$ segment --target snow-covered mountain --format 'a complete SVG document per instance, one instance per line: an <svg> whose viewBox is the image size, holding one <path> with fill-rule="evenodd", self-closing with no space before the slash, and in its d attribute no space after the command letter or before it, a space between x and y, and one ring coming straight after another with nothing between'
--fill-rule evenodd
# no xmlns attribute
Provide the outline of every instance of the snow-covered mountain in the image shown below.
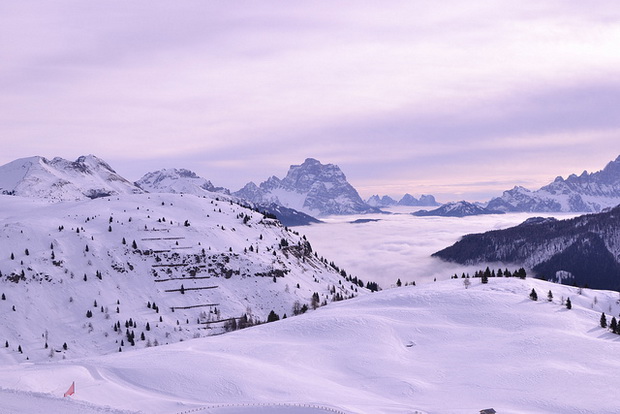
<svg viewBox="0 0 620 414"><path fill-rule="evenodd" d="M594 173L584 172L578 176L574 174L565 179L559 176L551 183L535 191L532 191L520 186L504 192L502 196L491 200L488 204L488 208L494 210L521 212L598 212L607 207L613 207L620 204L620 155L602 170Z"/></svg>
<svg viewBox="0 0 620 414"><path fill-rule="evenodd" d="M201 197L209 196L215 193L219 193L229 195L230 191L223 187L216 187L208 180L191 171L184 169L165 169L146 174L134 184L146 191L153 193L192 194ZM299 211L273 203L265 204L254 203L247 200L243 200L237 197L231 197L237 203L246 205L256 210L275 216L280 222L286 226L298 226L321 222L313 217Z"/></svg>
<svg viewBox="0 0 620 414"><path fill-rule="evenodd" d="M405 206L439 206L440 204L438 203L433 195L421 195L419 199L407 193L398 201L398 205Z"/></svg>
<svg viewBox="0 0 620 414"><path fill-rule="evenodd" d="M77 161L70 161L57 157L51 160L38 156L20 159L11 162L0 167L0 194L7 194L28 197L43 198L55 201L82 200L121 194L135 194L142 193L142 190L116 173L106 162L92 155L78 157Z"/></svg>
<svg viewBox="0 0 620 414"><path fill-rule="evenodd" d="M539 413L550 414L616 413L617 405L616 391L619 387L620 344L618 336L599 326L601 313L606 312L608 321L620 312L617 293L557 285L531 278L490 278L487 285L474 278L467 289L461 279L397 288L338 303L295 317L223 335L96 357L60 361L58 357L46 364L16 363L24 358L11 342L9 348L0 347L0 407L11 414L51 413L78 414L128 414L137 412L159 414L191 413L222 414L385 414L477 413L491 407L501 414ZM74 381L77 393L68 399L61 396ZM528 299L533 288L538 293L539 301ZM566 299L571 299L572 309L566 309Z"/></svg>
<svg viewBox="0 0 620 414"><path fill-rule="evenodd" d="M23 348L17 359L37 361L116 352L225 332L237 326L266 321L271 311L281 317L366 292L359 281L313 251L309 241L279 223L220 194L210 193L203 196L152 193L109 197L75 202L50 203L46 200L0 195L0 296L0 327L2 346L7 341L12 349ZM135 334L135 346L130 344L127 331Z"/></svg>
<svg viewBox="0 0 620 414"><path fill-rule="evenodd" d="M229 190L223 187L216 187L208 180L199 176L192 171L185 169L178 169L164 169L145 174L142 178L135 182L136 185L147 192L154 193L191 194L201 197L209 193L217 192L225 194L230 194Z"/></svg>
<svg viewBox="0 0 620 414"><path fill-rule="evenodd" d="M386 195L382 196L376 195L371 196L366 202L369 205L373 207L386 207L395 205L406 206L439 206L439 204L432 195L421 195L419 199L415 197L408 193L407 193L398 201Z"/></svg>
<svg viewBox="0 0 620 414"><path fill-rule="evenodd" d="M421 210L410 214L418 216L433 216L456 217L462 217L475 215L492 214L503 214L503 211L492 210L466 201L461 201L457 202L452 202L441 205L439 208L432 210Z"/></svg>
<svg viewBox="0 0 620 414"><path fill-rule="evenodd" d="M312 216L317 216L335 214L351 214L378 211L362 201L356 190L348 182L344 174L336 164L322 164L316 159L308 158L300 165L291 165L286 177L282 179L273 176L258 186L251 182L232 195L262 205L274 203L306 213Z"/></svg>
<svg viewBox="0 0 620 414"><path fill-rule="evenodd" d="M391 197L386 195L382 196L377 195L373 195L370 197L365 201L369 206L378 208L392 206L397 204L397 201L392 198Z"/></svg>
<svg viewBox="0 0 620 414"><path fill-rule="evenodd" d="M530 219L518 226L507 229L465 236L455 244L434 254L441 259L466 264L493 262L518 263L534 270L540 278L565 283L604 289L620 289L620 206L601 213L586 215L567 220L541 219Z"/></svg>

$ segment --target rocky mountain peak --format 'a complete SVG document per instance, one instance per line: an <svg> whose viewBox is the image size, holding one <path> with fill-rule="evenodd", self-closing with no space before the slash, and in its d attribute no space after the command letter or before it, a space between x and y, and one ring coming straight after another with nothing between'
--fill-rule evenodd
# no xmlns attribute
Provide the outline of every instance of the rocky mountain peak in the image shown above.
<svg viewBox="0 0 620 414"><path fill-rule="evenodd" d="M259 185L260 192L254 188L246 186L233 194L236 196L258 204L265 204L274 203L312 215L349 214L369 212L374 210L363 201L357 192L348 182L345 175L336 164L324 164L313 158L307 158L301 165L291 165L287 174L283 179L273 176Z"/></svg>

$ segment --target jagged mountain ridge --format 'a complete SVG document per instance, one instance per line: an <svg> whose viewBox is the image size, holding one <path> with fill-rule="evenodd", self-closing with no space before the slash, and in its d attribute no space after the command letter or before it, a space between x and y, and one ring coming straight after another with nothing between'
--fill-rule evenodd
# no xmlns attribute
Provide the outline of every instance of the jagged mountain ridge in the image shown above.
<svg viewBox="0 0 620 414"><path fill-rule="evenodd" d="M398 201L386 195L382 196L376 195L371 196L366 202L369 205L373 207L386 207L395 205L406 206L438 206L439 204L432 195L421 195L419 199L415 197L408 193L407 193Z"/></svg>
<svg viewBox="0 0 620 414"><path fill-rule="evenodd" d="M0 196L0 292L7 298L0 301L0 327L3 343L20 344L31 361L47 360L57 353L68 358L130 350L125 323L130 317L135 323L136 347L167 343L224 332L232 321L239 322L242 315L265 322L271 309L281 316L291 316L296 302L311 308L313 292L317 292L320 305L367 292L336 267L314 253L306 238L287 229L278 222L218 194L198 198L192 195L158 194L140 194L119 196L67 203L54 203L15 196ZM120 332L112 329L117 321L122 325ZM147 307L147 303L157 303L158 310ZM68 350L62 350L63 343L68 343Z"/></svg>
<svg viewBox="0 0 620 414"><path fill-rule="evenodd" d="M71 161L58 157L49 160L40 156L18 159L0 167L0 194L5 194L47 199L55 201L68 201L90 199L121 194L135 194L142 193L142 190L115 172L106 162L92 155L78 157L77 161Z"/></svg>
<svg viewBox="0 0 620 414"><path fill-rule="evenodd" d="M417 216L432 216L455 217L461 217L477 215L496 214L502 214L505 212L493 210L465 201L460 201L458 202L452 202L441 205L439 208L432 210L421 210L410 214Z"/></svg>
<svg viewBox="0 0 620 414"><path fill-rule="evenodd" d="M620 204L620 156L613 161L609 162L603 170L593 173L583 171L581 175L572 174L565 179L559 176L551 183L535 191L532 191L520 186L516 186L512 189L504 192L502 196L491 200L488 204L488 208L508 212L598 212L607 207L613 207Z"/></svg>
<svg viewBox="0 0 620 414"><path fill-rule="evenodd" d="M517 263L533 269L538 276L548 280L597 288L618 290L620 286L620 206L601 213L586 215L567 220L531 219L516 227L479 234L467 235L453 245L433 254L444 260L465 264L492 262Z"/></svg>
<svg viewBox="0 0 620 414"><path fill-rule="evenodd" d="M378 210L364 203L355 189L348 182L344 174L336 164L321 164L317 159L309 158L300 165L291 165L287 175L283 179L273 176L259 185L251 182L238 191L232 194L236 196L261 205L268 205L273 203L297 210L313 216L336 214L351 214L371 212L378 212Z"/></svg>

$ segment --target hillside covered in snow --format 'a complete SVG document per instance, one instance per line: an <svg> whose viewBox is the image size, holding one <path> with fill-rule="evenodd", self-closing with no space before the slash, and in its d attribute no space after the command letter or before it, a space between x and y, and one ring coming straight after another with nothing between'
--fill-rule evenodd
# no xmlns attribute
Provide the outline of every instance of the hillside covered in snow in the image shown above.
<svg viewBox="0 0 620 414"><path fill-rule="evenodd" d="M585 215L566 220L532 218L517 226L506 229L467 235L453 245L439 251L432 255L445 260L463 264L469 264L493 262L516 263L532 269L543 279L602 289L620 289L620 206L601 213Z"/></svg>
<svg viewBox="0 0 620 414"><path fill-rule="evenodd" d="M14 361L41 361L120 352L220 333L295 314L366 292L359 281L313 251L310 241L275 220L214 193L208 197L173 194L140 194L54 203L44 200L4 195L0 196L0 326L2 346L7 343Z"/></svg>
<svg viewBox="0 0 620 414"><path fill-rule="evenodd" d="M192 409L211 414L323 414L337 412L349 414L452 414L475 413L490 407L503 414L580 414L586 412L609 414L617 412L616 391L620 385L617 368L620 364L620 337L599 325L603 311L609 319L620 312L617 292L580 289L532 279L490 278L487 285L473 278L468 289L460 279L392 289L335 304L295 317L219 336L198 339L126 353L48 363L27 364L11 362L16 351L0 348L0 399L17 414L30 413L33 406L40 412L91 413L128 411L161 414L188 412ZM76 384L75 408L62 395L74 380ZM538 302L528 298L533 288L538 294ZM330 408L302 408L298 405ZM565 307L569 298L573 309Z"/></svg>

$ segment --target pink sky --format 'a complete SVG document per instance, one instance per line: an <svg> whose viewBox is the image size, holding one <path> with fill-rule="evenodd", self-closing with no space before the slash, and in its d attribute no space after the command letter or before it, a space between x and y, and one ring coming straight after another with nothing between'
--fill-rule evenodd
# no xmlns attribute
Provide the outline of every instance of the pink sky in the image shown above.
<svg viewBox="0 0 620 414"><path fill-rule="evenodd" d="M353 2L349 1L290 2L282 1L248 2L161 1L105 2L64 1L42 2L24 1L3 3L0 12L0 164L31 155L71 158L91 153L105 159L121 174L134 181L147 172L165 167L188 168L222 186L236 190L250 180L260 182L271 175L284 176L290 164L298 164L308 157L339 165L363 197L375 194L431 193L443 201L459 199L486 200L517 184L536 189L559 175L599 170L620 154L620 9L616 2L538 1Z"/></svg>

